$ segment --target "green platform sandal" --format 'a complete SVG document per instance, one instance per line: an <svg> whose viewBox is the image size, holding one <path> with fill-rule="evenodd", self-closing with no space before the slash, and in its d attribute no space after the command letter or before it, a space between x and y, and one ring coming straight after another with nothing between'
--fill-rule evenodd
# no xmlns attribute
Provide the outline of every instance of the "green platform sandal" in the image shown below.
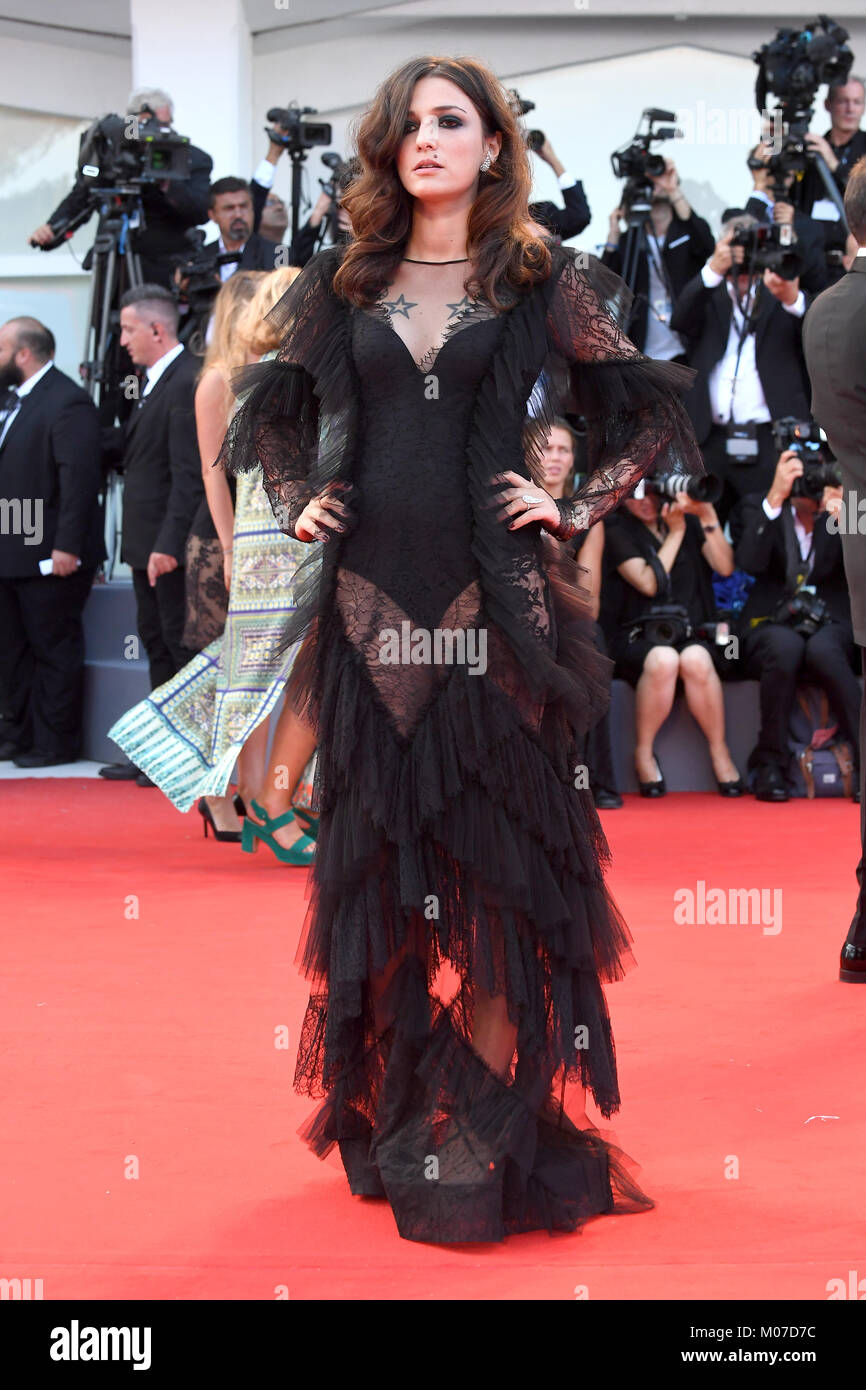
<svg viewBox="0 0 866 1390"><path fill-rule="evenodd" d="M315 856L315 841L308 835L302 834L292 846L286 848L276 840L273 831L295 820L295 815L291 810L276 818L271 818L256 801L252 799L251 808L263 823L259 824L248 817L244 818L242 828L242 850L249 853L257 851L260 842L266 844L280 862L301 867L310 866Z"/></svg>

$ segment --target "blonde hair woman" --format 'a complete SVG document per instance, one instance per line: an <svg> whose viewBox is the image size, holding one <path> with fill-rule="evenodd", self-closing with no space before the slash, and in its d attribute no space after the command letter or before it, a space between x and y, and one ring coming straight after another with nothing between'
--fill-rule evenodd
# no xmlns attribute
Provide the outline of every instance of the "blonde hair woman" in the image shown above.
<svg viewBox="0 0 866 1390"><path fill-rule="evenodd" d="M231 373L248 360L237 331L237 321L264 272L239 272L221 288L216 298L210 321L211 340L198 379L195 397L196 431L206 492L194 517L186 545L186 612L184 646L197 653L222 633L228 600L228 578L224 573L225 551L230 552L235 489L226 485L226 479L215 480L212 464L236 404L228 384Z"/></svg>
<svg viewBox="0 0 866 1390"><path fill-rule="evenodd" d="M111 732L122 748L137 748L137 763L180 810L188 810L197 800L206 833L210 825L218 840L240 840L240 821L225 794L236 762L240 787L239 810L259 792L272 811L278 809L262 787L266 774L267 719L281 699L297 648L280 654L280 634L295 608L295 574L308 548L279 531L259 477L251 472L239 482L229 530L228 484L223 471L212 466L223 440L216 423L218 410L226 407L225 365L231 353L239 364L273 350L277 334L264 318L299 273L296 267L256 275L255 294L232 325L228 342L222 335L223 321L215 319L210 351L197 392L203 474L218 536L228 560L229 602L224 632L170 680L122 717ZM307 730L299 741L289 716L281 717L275 740L281 784L302 771L312 752L312 738ZM270 838L262 834L282 862L304 865L312 859L313 842L281 807L282 823ZM214 806L222 823L217 826Z"/></svg>

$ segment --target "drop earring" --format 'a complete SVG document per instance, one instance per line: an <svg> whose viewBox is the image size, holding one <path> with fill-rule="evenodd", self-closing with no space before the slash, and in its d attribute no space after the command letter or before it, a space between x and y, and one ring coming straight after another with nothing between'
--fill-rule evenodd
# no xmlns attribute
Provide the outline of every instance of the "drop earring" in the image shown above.
<svg viewBox="0 0 866 1390"><path fill-rule="evenodd" d="M488 150L480 166L480 172L485 173L490 169L492 163L490 151Z"/></svg>

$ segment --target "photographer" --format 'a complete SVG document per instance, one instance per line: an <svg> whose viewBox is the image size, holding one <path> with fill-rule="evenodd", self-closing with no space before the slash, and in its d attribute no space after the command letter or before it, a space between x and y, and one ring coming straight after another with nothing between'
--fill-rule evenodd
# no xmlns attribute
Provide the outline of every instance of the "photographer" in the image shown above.
<svg viewBox="0 0 866 1390"><path fill-rule="evenodd" d="M753 269L744 246L734 244L735 233L755 228L755 218L730 210L723 219L723 233L705 267L684 287L675 304L670 327L688 340L688 362L699 374L684 399L708 470L723 481L723 494L716 506L723 523L738 497L767 487L772 479L776 456L773 446L771 420L785 416L809 418L808 386L802 350L802 321L807 302L797 279L787 280L772 271Z"/></svg>
<svg viewBox="0 0 866 1390"><path fill-rule="evenodd" d="M190 170L188 179L176 178L142 184L141 196L145 225L132 231L132 245L140 257L142 274L145 281L170 287L175 260L189 252L186 230L208 221L208 194L212 160L203 150L189 144ZM72 219L81 215L87 209L94 185L79 172L73 187L44 224L35 229L30 240L41 246L49 245ZM158 89L146 89L132 93L127 108L126 116L140 116L144 127L147 112L152 110L154 122L159 126L172 126L172 100L166 93Z"/></svg>
<svg viewBox="0 0 866 1390"><path fill-rule="evenodd" d="M563 208L550 201L532 202L529 206L530 218L556 240L562 242L579 235L591 222L591 213L581 181L574 178L559 159L546 135L541 130L526 131L526 146L552 169L557 178L562 195ZM509 96L511 107L520 119L535 108L535 103L521 98L516 90L510 88Z"/></svg>
<svg viewBox="0 0 866 1390"><path fill-rule="evenodd" d="M665 172L657 176L647 175L653 188L650 216L652 230L647 229L647 253L639 256L635 292L635 306L628 330L629 337L648 357L685 362L685 344L670 327L673 304L689 280L699 272L714 248L713 234L707 222L695 214L683 193L673 159L665 158ZM618 206L611 214L607 241L601 260L621 275L623 266L620 223L625 210Z"/></svg>
<svg viewBox="0 0 866 1390"><path fill-rule="evenodd" d="M746 204L745 211L759 222L791 226L796 238L795 248L801 259L799 278L801 287L810 294L820 293L829 283L822 227L803 211L795 208L787 199L774 201L773 194L774 178L769 162L773 152L770 143L760 142L749 152L748 163L753 177L753 190ZM785 173L784 182L787 192L791 190L796 175L792 170Z"/></svg>
<svg viewBox="0 0 866 1390"><path fill-rule="evenodd" d="M208 216L219 228L220 236L205 245L202 252L203 261L211 257L215 272L223 283L239 269L270 271L285 263L285 248L253 231L254 215L253 200L249 184L239 177L228 176L216 181L211 187L208 202ZM218 257L226 253L237 255L238 259L218 264Z"/></svg>
<svg viewBox="0 0 866 1390"><path fill-rule="evenodd" d="M551 167L558 180L563 202L562 208L550 201L530 202L529 209L531 218L544 227L559 241L566 241L580 234L591 222L591 213L581 180L576 180L560 161L546 136L538 146L529 146L537 156Z"/></svg>
<svg viewBox="0 0 866 1390"><path fill-rule="evenodd" d="M635 687L636 736L634 758L641 796L658 798L666 793L664 777L653 750L654 738L673 707L678 678L682 680L687 706L706 737L719 792L725 796L740 796L743 788L725 740L725 716L720 674L724 660L721 647L700 631L717 618L711 574L731 575L734 567L733 555L711 503L696 501L680 490L671 502L640 484L619 510L605 520L606 571L603 592L603 618L617 675Z"/></svg>
<svg viewBox="0 0 866 1390"><path fill-rule="evenodd" d="M842 496L840 488L823 486L819 496L804 495L803 484L795 489L795 481L804 477L804 462L795 451L786 450L779 456L771 486L764 497L757 493L742 497L730 520L737 565L756 578L740 617L744 675L760 682L761 727L758 742L749 759L749 770L755 770L755 794L759 800L778 802L790 799L786 781L789 758L788 728L799 679L808 679L824 688L846 737L857 748L860 692L853 670L854 643L840 537L827 527L829 500Z"/></svg>
<svg viewBox="0 0 866 1390"><path fill-rule="evenodd" d="M866 153L866 132L860 129L866 103L866 90L862 79L850 75L846 80L830 83L824 105L831 118L831 128L822 136L814 132L805 134L805 142L810 150L821 154L840 193L844 196L854 164ZM800 188L800 204L805 212L822 226L825 253L829 263L829 281L834 284L845 273L842 260L846 247L846 238L837 207L829 197L819 172L811 163L805 172Z"/></svg>

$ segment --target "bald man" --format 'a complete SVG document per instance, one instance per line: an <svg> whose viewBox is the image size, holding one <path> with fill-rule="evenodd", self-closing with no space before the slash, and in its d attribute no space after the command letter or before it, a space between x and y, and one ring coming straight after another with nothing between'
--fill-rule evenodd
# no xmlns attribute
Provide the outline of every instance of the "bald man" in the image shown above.
<svg viewBox="0 0 866 1390"><path fill-rule="evenodd" d="M81 755L84 645L81 616L98 565L104 557L100 428L97 410L84 391L53 365L55 345L52 333L35 318L23 316L9 320L0 329L0 758L26 769L73 761Z"/></svg>

